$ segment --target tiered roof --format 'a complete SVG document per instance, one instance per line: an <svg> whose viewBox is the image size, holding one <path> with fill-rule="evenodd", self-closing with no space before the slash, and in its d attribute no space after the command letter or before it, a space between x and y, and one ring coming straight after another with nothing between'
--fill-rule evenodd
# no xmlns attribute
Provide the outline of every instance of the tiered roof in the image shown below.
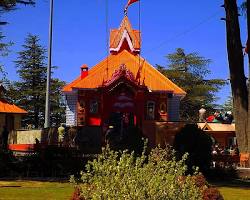
<svg viewBox="0 0 250 200"><path fill-rule="evenodd" d="M158 71L143 58L139 55L140 47L140 32L136 30L133 30L127 16L125 16L119 28L111 31L110 40L110 50L111 54L106 58L93 67L88 71L88 75L84 78L82 80L80 76L72 82L64 87L63 90L65 92L70 92L74 89L93 89L104 86L104 83L112 78L112 74L122 65L125 65L128 70L131 71L136 79L138 85L145 85L149 90L154 91L165 91L179 95L183 96L187 93L183 90ZM125 42L128 45L124 45Z"/></svg>
<svg viewBox="0 0 250 200"><path fill-rule="evenodd" d="M117 52L124 49L122 47L124 44L124 42L127 42L129 50L134 53L138 53L140 52L141 44L140 31L136 30L133 30L130 22L127 16L125 16L120 25L119 29L115 29L111 30L110 37L110 52L112 53Z"/></svg>

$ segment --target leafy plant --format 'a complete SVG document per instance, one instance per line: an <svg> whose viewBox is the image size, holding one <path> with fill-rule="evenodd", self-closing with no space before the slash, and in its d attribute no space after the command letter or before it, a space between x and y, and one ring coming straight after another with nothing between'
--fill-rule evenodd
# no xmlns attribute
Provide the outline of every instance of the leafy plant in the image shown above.
<svg viewBox="0 0 250 200"><path fill-rule="evenodd" d="M187 168L184 161L188 158L186 153L181 160L177 161L174 156L170 157L165 155L170 151L159 147L153 150L147 156L144 149L142 154L136 157L134 153L130 153L126 150L122 152L113 151L106 147L98 157L93 161L89 162L86 166L86 171L81 173L81 181L80 186L82 198L95 200L104 199L116 200L129 199L147 199L152 200L167 199L171 199L175 200L180 199L190 200L195 199L195 200L202 199L202 194L203 188L197 186L193 177L191 176L185 176ZM76 181L72 176L71 181Z"/></svg>

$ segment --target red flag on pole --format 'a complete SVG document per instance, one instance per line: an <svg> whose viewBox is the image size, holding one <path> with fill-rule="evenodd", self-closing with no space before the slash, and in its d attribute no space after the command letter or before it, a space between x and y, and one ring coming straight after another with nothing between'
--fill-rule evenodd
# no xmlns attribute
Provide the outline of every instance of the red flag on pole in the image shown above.
<svg viewBox="0 0 250 200"><path fill-rule="evenodd" d="M249 53L249 49L250 48L249 44L250 46L249 41L248 39L246 45L245 49L245 53L248 54Z"/></svg>
<svg viewBox="0 0 250 200"><path fill-rule="evenodd" d="M130 5L140 0L128 0L128 2L125 8L125 11L124 9L125 14L127 14L127 10Z"/></svg>

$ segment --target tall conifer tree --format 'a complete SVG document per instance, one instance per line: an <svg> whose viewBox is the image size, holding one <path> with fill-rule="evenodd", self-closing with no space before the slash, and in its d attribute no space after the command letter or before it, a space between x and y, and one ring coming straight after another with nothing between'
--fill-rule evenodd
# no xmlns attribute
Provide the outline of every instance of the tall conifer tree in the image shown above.
<svg viewBox="0 0 250 200"><path fill-rule="evenodd" d="M0 29L1 27L2 25L6 25L7 23L6 21L2 20L2 14L17 9L17 6L20 5L33 5L35 4L35 0L0 0ZM2 31L0 30L0 58L7 55L8 53L8 47L13 44L11 42L7 42L7 44L4 40L5 37ZM6 78L6 73L4 70L3 65L4 64L0 63L0 81L7 81Z"/></svg>
<svg viewBox="0 0 250 200"><path fill-rule="evenodd" d="M20 80L19 82L16 82L16 86L20 92L18 104L26 108L29 113L29 117L27 119L27 123L33 124L36 128L42 125L44 117L43 112L45 108L45 87L46 73L45 54L46 50L39 44L39 38L36 36L28 35L23 46L24 50L18 53L19 54L17 62L15 61L17 69L17 73L19 74Z"/></svg>
<svg viewBox="0 0 250 200"><path fill-rule="evenodd" d="M8 47L12 44L10 43L6 43L2 40L5 38L2 33L1 31L0 33L0 57L3 57L8 55ZM3 81L5 78L6 74L4 70L3 65L0 60L0 81Z"/></svg>
<svg viewBox="0 0 250 200"><path fill-rule="evenodd" d="M214 102L216 99L215 93L227 82L221 79L213 79L209 80L205 78L210 72L208 66L211 61L210 60L198 55L197 53L192 53L186 54L183 48L178 48L175 52L166 56L168 60L168 66L167 68L157 65L158 70L168 77L171 80L186 91L187 93L186 97L181 101L180 110L180 116L181 120L188 121L198 121L198 112L200 108L204 105L208 112L212 112L214 107L215 107Z"/></svg>
<svg viewBox="0 0 250 200"><path fill-rule="evenodd" d="M36 127L43 127L44 123L45 100L46 82L46 74L47 68L45 63L46 57L45 55L46 51L39 43L39 39L38 36L28 35L23 46L24 50L18 53L19 55L17 61L15 61L18 73L20 80L16 82L14 87L10 93L11 98L19 105L26 109L29 113L25 120L25 124L32 124ZM64 115L64 108L62 105L61 89L65 83L57 79L52 79L51 104L51 116L53 125L57 125L63 121Z"/></svg>

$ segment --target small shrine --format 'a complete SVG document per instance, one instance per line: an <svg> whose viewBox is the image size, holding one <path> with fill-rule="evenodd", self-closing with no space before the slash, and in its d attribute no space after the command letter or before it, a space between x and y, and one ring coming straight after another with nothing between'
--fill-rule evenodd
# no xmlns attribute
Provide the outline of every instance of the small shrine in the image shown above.
<svg viewBox="0 0 250 200"><path fill-rule="evenodd" d="M75 80L62 88L66 98L66 126L101 126L114 123L122 118L126 118L130 124L141 127L147 121L179 121L179 106L181 99L187 94L183 90L158 71L143 58L140 56L141 44L141 34L139 30L134 30L127 16L125 16L121 23L119 28L111 30L110 35L110 41L109 48L110 52L109 56L99 63L90 68L85 64L80 67L80 74Z"/></svg>
<svg viewBox="0 0 250 200"><path fill-rule="evenodd" d="M10 131L18 129L22 128L21 127L21 119L23 115L27 114L27 111L26 111L19 107L9 102L4 98L4 94L6 91L2 84L0 84L0 134L2 133L3 127L4 126L6 126L7 130Z"/></svg>

